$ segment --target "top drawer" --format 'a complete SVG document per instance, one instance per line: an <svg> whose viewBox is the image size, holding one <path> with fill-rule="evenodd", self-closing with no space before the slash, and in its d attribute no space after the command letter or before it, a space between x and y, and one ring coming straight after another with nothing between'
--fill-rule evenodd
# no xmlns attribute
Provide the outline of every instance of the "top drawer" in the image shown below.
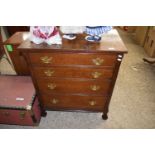
<svg viewBox="0 0 155 155"><path fill-rule="evenodd" d="M100 66L109 66L113 67L114 66L116 61L117 55L109 54L98 54L82 53L78 54L80 53L50 53L44 52L46 53L30 53L29 55L31 63L35 65L48 66L70 66L83 65Z"/></svg>

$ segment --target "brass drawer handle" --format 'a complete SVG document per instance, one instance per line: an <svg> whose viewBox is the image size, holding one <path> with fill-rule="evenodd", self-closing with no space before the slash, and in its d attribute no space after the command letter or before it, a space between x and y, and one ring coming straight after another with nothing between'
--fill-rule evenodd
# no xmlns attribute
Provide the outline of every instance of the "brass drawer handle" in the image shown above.
<svg viewBox="0 0 155 155"><path fill-rule="evenodd" d="M99 66L103 64L104 60L105 59L97 58L96 59L92 59L92 61L95 65Z"/></svg>
<svg viewBox="0 0 155 155"><path fill-rule="evenodd" d="M89 101L89 104L92 106L96 105L96 101L92 100L93 101Z"/></svg>
<svg viewBox="0 0 155 155"><path fill-rule="evenodd" d="M97 72L93 72L92 74L93 78L99 78L102 74L103 73Z"/></svg>
<svg viewBox="0 0 155 155"><path fill-rule="evenodd" d="M10 117L10 113L8 112L3 112L4 115L8 117L9 115Z"/></svg>
<svg viewBox="0 0 155 155"><path fill-rule="evenodd" d="M94 91L96 91L100 89L100 86L96 85L92 85L91 87L90 85L90 89Z"/></svg>
<svg viewBox="0 0 155 155"><path fill-rule="evenodd" d="M47 64L51 63L53 58L52 57L44 56L45 57L41 57L40 59L42 62L43 63Z"/></svg>
<svg viewBox="0 0 155 155"><path fill-rule="evenodd" d="M51 101L52 104L56 104L60 101L57 99L53 98Z"/></svg>
<svg viewBox="0 0 155 155"><path fill-rule="evenodd" d="M20 114L19 115L21 120L23 120L25 117L26 113L24 112L20 112Z"/></svg>
<svg viewBox="0 0 155 155"><path fill-rule="evenodd" d="M50 77L51 76L54 74L54 71L50 70L48 70L44 71L44 73L45 75Z"/></svg>
<svg viewBox="0 0 155 155"><path fill-rule="evenodd" d="M52 83L51 83L47 85L48 88L52 90L54 90L56 88L56 84Z"/></svg>

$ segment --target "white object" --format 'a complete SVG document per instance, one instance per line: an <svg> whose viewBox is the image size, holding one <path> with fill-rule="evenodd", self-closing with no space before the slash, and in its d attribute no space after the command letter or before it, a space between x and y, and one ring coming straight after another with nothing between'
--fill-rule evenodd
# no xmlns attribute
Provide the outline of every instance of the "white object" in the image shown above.
<svg viewBox="0 0 155 155"><path fill-rule="evenodd" d="M116 60L121 61L123 60L119 58Z"/></svg>
<svg viewBox="0 0 155 155"><path fill-rule="evenodd" d="M118 55L118 58L122 58L122 55Z"/></svg>
<svg viewBox="0 0 155 155"><path fill-rule="evenodd" d="M74 40L76 37L76 35L72 36L71 36L67 34L63 35L63 38L70 40Z"/></svg>
<svg viewBox="0 0 155 155"><path fill-rule="evenodd" d="M16 101L24 101L24 98L18 97L17 96Z"/></svg>
<svg viewBox="0 0 155 155"><path fill-rule="evenodd" d="M59 32L55 26L31 26L30 29L30 35L29 39L36 44L40 44L44 42L48 44L48 45L57 44L62 44L62 40L60 36Z"/></svg>
<svg viewBox="0 0 155 155"><path fill-rule="evenodd" d="M85 28L85 26L60 26L60 29L62 33L67 34L79 34L84 32Z"/></svg>

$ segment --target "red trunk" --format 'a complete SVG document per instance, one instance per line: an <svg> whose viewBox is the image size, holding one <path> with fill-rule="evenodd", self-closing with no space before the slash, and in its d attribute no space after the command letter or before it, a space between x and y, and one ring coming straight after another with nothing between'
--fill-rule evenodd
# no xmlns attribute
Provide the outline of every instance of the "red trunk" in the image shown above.
<svg viewBox="0 0 155 155"><path fill-rule="evenodd" d="M11 124L24 125L28 125L32 126L38 124L40 120L41 116L41 113L38 100L35 94L35 90L30 77L26 76L0 76L0 123L3 124Z"/></svg>

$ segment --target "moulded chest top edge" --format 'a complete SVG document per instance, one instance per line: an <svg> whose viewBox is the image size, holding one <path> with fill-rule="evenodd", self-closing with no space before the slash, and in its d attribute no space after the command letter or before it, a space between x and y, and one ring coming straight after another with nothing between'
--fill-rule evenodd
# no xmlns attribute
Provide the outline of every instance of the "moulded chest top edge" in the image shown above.
<svg viewBox="0 0 155 155"><path fill-rule="evenodd" d="M62 44L60 45L48 45L45 43L37 45L33 43L29 40L24 41L18 48L19 50L24 51L36 51L40 50L53 51L63 51L82 52L88 52L92 51L99 52L106 52L127 53L127 49L124 44L117 31L115 30L116 29L112 30L106 34L104 34L100 43L95 43L86 41L85 39L85 35L83 34L77 35L77 39L73 40L62 39Z"/></svg>
<svg viewBox="0 0 155 155"><path fill-rule="evenodd" d="M4 45L10 44L13 45L18 45L25 41L28 37L29 37L30 33L25 31L23 32L17 32L14 34L4 42Z"/></svg>

